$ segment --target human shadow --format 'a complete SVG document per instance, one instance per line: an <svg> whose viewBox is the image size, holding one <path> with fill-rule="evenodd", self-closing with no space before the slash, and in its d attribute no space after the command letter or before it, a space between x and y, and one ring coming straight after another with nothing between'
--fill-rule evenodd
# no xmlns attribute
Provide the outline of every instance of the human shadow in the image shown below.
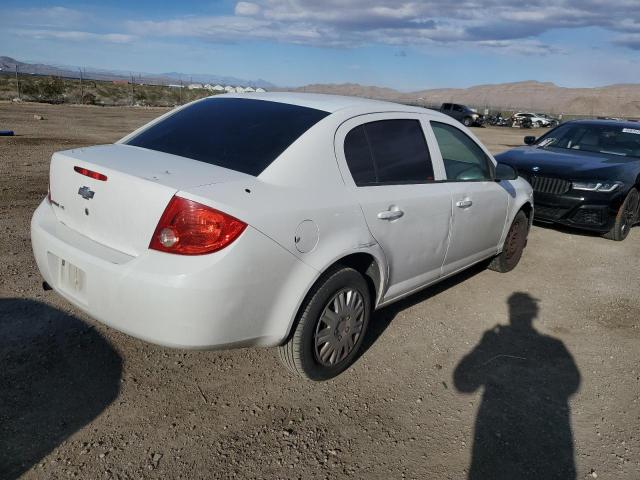
<svg viewBox="0 0 640 480"><path fill-rule="evenodd" d="M454 384L459 392L472 393L484 386L483 396L476 419L471 463L468 480L558 479L571 480L576 479L569 401L569 397L579 389L580 374L572 356L560 340L541 334L533 328L532 323L539 313L538 301L525 292L511 294L509 301L510 326L499 325L484 333L479 344L459 362L454 372Z"/></svg>
<svg viewBox="0 0 640 480"><path fill-rule="evenodd" d="M80 319L40 302L23 299L0 299L0 478L7 480L17 479L72 434L96 418L118 395L122 368L122 359L105 338Z"/></svg>

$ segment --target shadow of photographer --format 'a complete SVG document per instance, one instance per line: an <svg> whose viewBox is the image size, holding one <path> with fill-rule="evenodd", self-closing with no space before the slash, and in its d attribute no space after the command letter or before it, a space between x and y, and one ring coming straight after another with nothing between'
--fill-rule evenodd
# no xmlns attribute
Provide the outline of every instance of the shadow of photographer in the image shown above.
<svg viewBox="0 0 640 480"><path fill-rule="evenodd" d="M459 392L471 393L485 387L476 419L471 463L468 476L469 480L557 479L567 480L576 479L569 401L569 397L579 389L580 374L572 356L560 340L538 333L532 326L539 313L538 300L525 293L513 293L508 300L510 319L510 326L499 325L484 333L479 344L459 362L454 372L454 384Z"/></svg>
<svg viewBox="0 0 640 480"><path fill-rule="evenodd" d="M18 478L70 436L96 418L118 396L122 367L121 358L105 338L94 329L79 319L40 302L22 299L0 299L0 478L10 480Z"/></svg>

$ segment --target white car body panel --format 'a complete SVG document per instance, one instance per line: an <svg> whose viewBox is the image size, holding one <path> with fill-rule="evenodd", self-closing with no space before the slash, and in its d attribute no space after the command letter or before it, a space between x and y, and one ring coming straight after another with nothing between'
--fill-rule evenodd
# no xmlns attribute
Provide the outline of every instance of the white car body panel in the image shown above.
<svg viewBox="0 0 640 480"><path fill-rule="evenodd" d="M353 197L360 205L370 232L386 254L386 260L389 265L389 288L385 293L383 301L387 302L419 286L430 283L441 276L443 263L449 239L449 226L451 219L451 200L448 186L444 184L384 185L358 187L351 178L342 146L349 131L359 125L370 122L393 119L412 119L420 121L424 128L424 114L409 112L362 114L345 122L338 129L335 139L335 150L345 183ZM381 220L377 214L395 209L402 211L402 216L395 220ZM445 175L442 167L434 165L434 180L443 180ZM421 248L415 248L418 241Z"/></svg>
<svg viewBox="0 0 640 480"><path fill-rule="evenodd" d="M151 342L173 347L190 348L209 348L214 346L261 345L274 345L282 340L285 328L282 323L298 305L297 298L306 294L303 290L318 273L253 228L247 228L240 239L225 249L206 256L185 257L149 250L139 257L128 256L90 240L57 221L50 205L43 203L35 212L32 222L32 241L35 259L45 281L66 299L98 320L126 333ZM63 278L62 261L83 270L85 278L78 285Z"/></svg>
<svg viewBox="0 0 640 480"><path fill-rule="evenodd" d="M505 182L447 182L442 161L428 120L447 123L476 138L457 122L438 112L385 102L327 95L272 93L255 93L239 95L222 95L215 98L247 98L305 106L331 112L302 135L257 177L177 156L124 144L127 140L170 115L172 111L112 145L71 150L54 154L51 165L51 195L57 206L43 201L32 218L32 241L35 259L45 281L66 299L100 321L129 334L158 344L187 348L212 348L240 345L278 345L287 337L304 298L322 273L342 258L358 253L370 256L377 266L375 306L379 308L500 251L511 220L525 203L532 203L531 187L522 179ZM436 183L356 188L347 166L342 146L346 133L357 124L381 118L415 118L421 122L430 151ZM147 248L159 218L173 194L216 208L249 224L237 240L219 252L193 257L163 253ZM395 221L380 220L376 215L396 204L403 208L405 216ZM106 183L83 176L73 171L75 165L108 175ZM76 193L81 185L95 190L95 197L88 202ZM474 206L464 211L455 207L457 201L470 197Z"/></svg>

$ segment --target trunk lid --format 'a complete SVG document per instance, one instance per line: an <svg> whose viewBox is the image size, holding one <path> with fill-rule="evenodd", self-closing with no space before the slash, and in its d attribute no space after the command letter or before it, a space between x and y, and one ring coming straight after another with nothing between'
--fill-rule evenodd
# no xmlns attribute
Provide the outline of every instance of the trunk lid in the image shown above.
<svg viewBox="0 0 640 480"><path fill-rule="evenodd" d="M247 177L245 174L178 156L121 144L112 144L57 152L52 156L50 170L50 193L56 218L68 227L99 243L128 254L136 256L147 249L158 221L172 196L179 191L198 186L209 185ZM105 175L107 180L103 181L86 176L76 171L75 167L84 168Z"/></svg>

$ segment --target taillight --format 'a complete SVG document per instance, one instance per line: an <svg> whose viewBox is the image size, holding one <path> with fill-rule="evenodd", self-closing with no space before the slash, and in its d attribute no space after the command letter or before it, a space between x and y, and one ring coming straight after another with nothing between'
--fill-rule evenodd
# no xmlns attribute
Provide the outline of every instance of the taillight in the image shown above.
<svg viewBox="0 0 640 480"><path fill-rule="evenodd" d="M74 166L74 171L81 174L82 175L95 179L95 180L106 181L108 177L106 175L84 168L85 167Z"/></svg>
<svg viewBox="0 0 640 480"><path fill-rule="evenodd" d="M149 245L150 249L171 253L185 255L199 255L206 254L221 250L237 239L247 226L245 223L229 215L197 202L180 197L174 196L167 206L159 221Z"/></svg>

